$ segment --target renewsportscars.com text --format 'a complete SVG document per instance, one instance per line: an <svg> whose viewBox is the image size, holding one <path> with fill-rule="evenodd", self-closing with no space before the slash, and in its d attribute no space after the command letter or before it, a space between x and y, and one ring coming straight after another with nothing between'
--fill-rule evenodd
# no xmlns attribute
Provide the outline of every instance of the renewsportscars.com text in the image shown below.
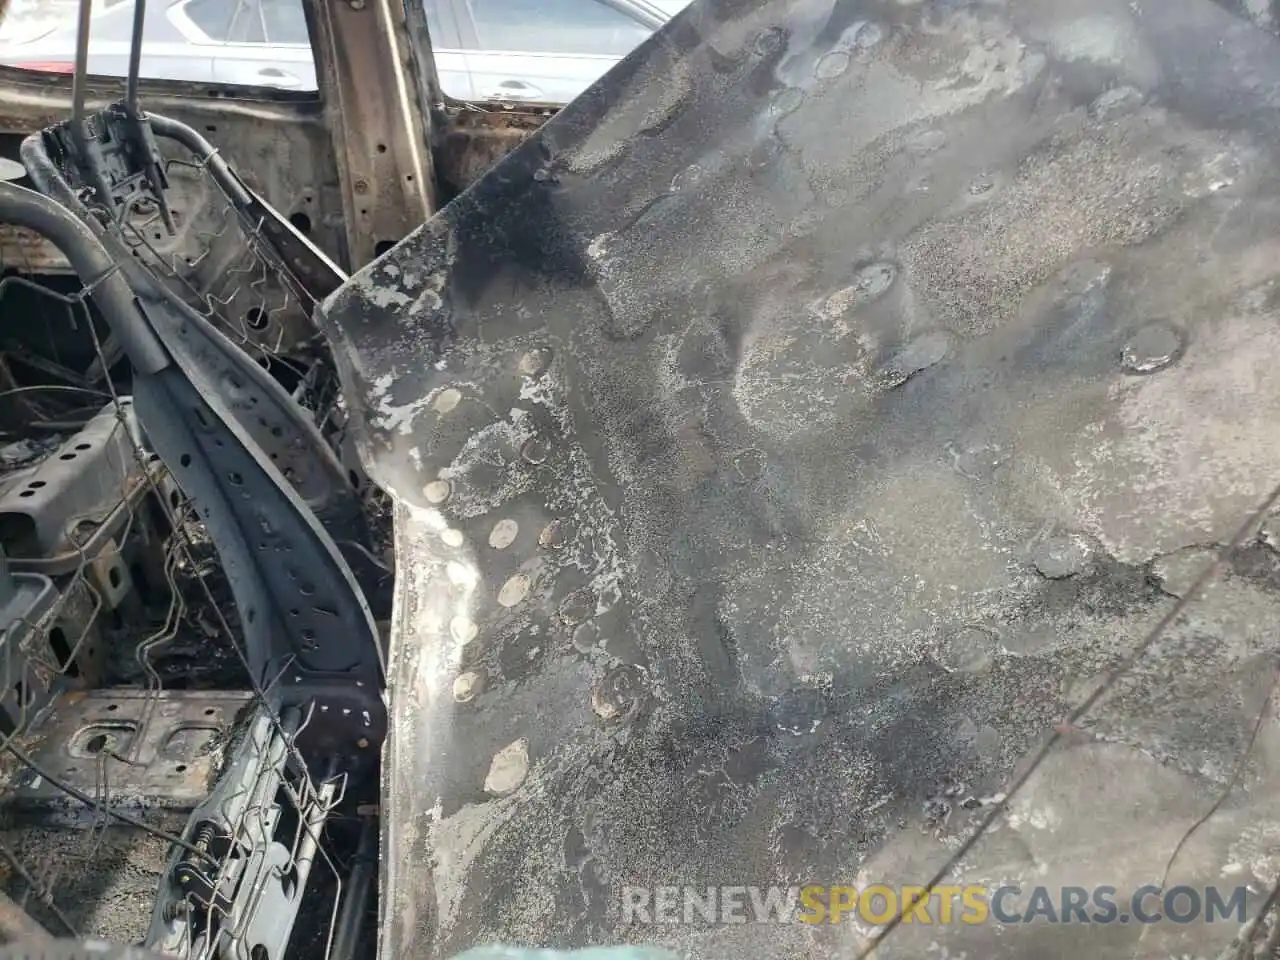
<svg viewBox="0 0 1280 960"><path fill-rule="evenodd" d="M1231 888L1175 886L1165 890L1151 884L1127 892L1106 884L1093 887L939 886L927 891L925 887L875 884L862 887L812 884L801 887L757 886L692 887L688 886L623 887L620 917L626 924L779 923L836 924L849 921L882 926L900 917L905 924L1125 924L1246 922L1246 887Z"/></svg>

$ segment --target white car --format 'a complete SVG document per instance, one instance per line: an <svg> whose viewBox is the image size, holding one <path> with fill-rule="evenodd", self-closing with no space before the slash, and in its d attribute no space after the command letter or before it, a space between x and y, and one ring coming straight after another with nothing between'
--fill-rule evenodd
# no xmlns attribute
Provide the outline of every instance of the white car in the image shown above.
<svg viewBox="0 0 1280 960"><path fill-rule="evenodd" d="M440 83L446 95L468 101L500 100L563 103L570 101L684 7L690 0L426 0L426 12Z"/></svg>
<svg viewBox="0 0 1280 960"><path fill-rule="evenodd" d="M424 4L438 74L445 95L463 101L501 100L558 104L570 101L690 1L686 0L410 0ZM300 0L153 0L147 6L141 73L146 78L222 84L263 86L304 92L317 90L315 68ZM76 35L74 8L63 8L44 30L31 30L32 18L16 0L9 17L22 10L27 35L0 25L0 64L69 74L73 70ZM93 15L88 63L91 74L121 78L127 74L134 5L130 0L106 0Z"/></svg>

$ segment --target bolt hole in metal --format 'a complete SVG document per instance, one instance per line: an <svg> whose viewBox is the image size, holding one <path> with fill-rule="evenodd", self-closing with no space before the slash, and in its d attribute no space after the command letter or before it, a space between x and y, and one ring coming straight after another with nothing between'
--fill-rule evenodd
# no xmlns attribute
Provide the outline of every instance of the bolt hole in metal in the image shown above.
<svg viewBox="0 0 1280 960"><path fill-rule="evenodd" d="M269 318L266 312L262 309L258 307L254 307L247 311L245 318L246 325L252 330L259 331L266 329L269 324Z"/></svg>
<svg viewBox="0 0 1280 960"><path fill-rule="evenodd" d="M84 746L85 752L91 755L99 755L107 751L110 744L109 738L104 734L98 734L89 739Z"/></svg>

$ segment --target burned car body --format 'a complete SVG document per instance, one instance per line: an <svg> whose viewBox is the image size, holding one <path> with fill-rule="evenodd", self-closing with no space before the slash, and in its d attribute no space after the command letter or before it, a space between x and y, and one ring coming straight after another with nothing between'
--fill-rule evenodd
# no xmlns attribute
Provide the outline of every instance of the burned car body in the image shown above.
<svg viewBox="0 0 1280 960"><path fill-rule="evenodd" d="M220 167L215 139L253 129L262 109L163 100L102 103L28 140L21 155L41 196L0 185L0 219L55 239L94 305L88 352L68 383L109 386L110 406L67 432L13 492L28 505L22 532L43 553L70 553L63 569L22 568L5 595L46 651L10 636L5 811L53 802L93 846L109 821L145 830L165 856L148 928L113 937L185 956L355 955L381 830L379 951L439 958L490 941L564 947L633 941L691 956L1245 956L1275 949L1274 100L1280 39L1210 0L1117 3L698 2L404 240L407 218L421 219L447 171L500 151L536 125L528 116L462 161L452 150L487 132L485 117L435 130L424 155L422 103L433 98L429 50L415 60L402 47L410 24L362 6L307 9L334 76L319 104L271 107L311 182L255 187L250 163ZM155 685L165 630L138 643L116 579L159 538L161 555L137 564L173 579L217 554L225 578L202 602L245 670L244 690ZM1225 922L1048 921L1031 890L1196 891L1236 902ZM836 890L1018 886L999 925L831 916ZM92 610L116 608L143 679L101 689L85 637L50 617L50 584ZM347 442L395 510L394 607L382 690L383 643L366 603L385 566ZM103 934L104 924L67 917L46 876L5 855L26 908L63 932ZM115 471L201 544L112 524ZM225 205L240 246L201 226L209 212L169 203L184 163ZM314 349L315 365L282 379L272 374L281 343ZM91 523L48 523L54 490ZM208 249L191 259L152 242L194 235ZM66 466L80 456L110 480L95 490ZM310 913L303 896L319 879L332 884ZM357 82L360 65L377 67L383 84Z"/></svg>
<svg viewBox="0 0 1280 960"><path fill-rule="evenodd" d="M821 884L1206 885L1231 881L1258 911L1274 878L1272 687L1278 563L1272 530L1277 388L1267 369L1275 332L1275 129L1280 53L1276 38L1207 0L1160 3L707 2L687 11L415 233L354 277L321 308L372 478L395 497L398 578L389 665L390 733L384 768L382 950L391 956L442 957L475 943L652 943L692 956L858 956L883 928L867 923L725 922L677 907L654 921L655 892ZM1236 927L898 924L876 955L1218 955ZM636 889L649 914L623 909Z"/></svg>

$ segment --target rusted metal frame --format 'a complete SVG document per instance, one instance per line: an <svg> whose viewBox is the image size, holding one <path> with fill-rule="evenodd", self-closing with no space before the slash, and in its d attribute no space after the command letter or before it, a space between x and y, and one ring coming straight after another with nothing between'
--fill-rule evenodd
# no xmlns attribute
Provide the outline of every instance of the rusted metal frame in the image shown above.
<svg viewBox="0 0 1280 960"><path fill-rule="evenodd" d="M435 187L431 153L428 105L421 102L421 91L402 0L335 0L321 3L305 0L327 125L334 148L343 205L350 268L359 269L388 244L398 241L426 220L435 208Z"/></svg>

